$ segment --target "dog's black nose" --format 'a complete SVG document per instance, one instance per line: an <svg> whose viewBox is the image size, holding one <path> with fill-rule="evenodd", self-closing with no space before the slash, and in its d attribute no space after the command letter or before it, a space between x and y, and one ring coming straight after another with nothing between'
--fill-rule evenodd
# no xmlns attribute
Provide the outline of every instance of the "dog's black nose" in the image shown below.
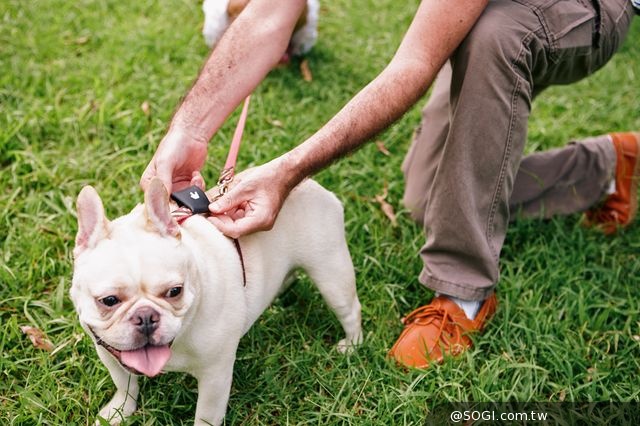
<svg viewBox="0 0 640 426"><path fill-rule="evenodd" d="M158 328L160 319L160 314L151 307L142 307L135 312L132 316L130 320L131 322L136 328L140 333L148 337Z"/></svg>

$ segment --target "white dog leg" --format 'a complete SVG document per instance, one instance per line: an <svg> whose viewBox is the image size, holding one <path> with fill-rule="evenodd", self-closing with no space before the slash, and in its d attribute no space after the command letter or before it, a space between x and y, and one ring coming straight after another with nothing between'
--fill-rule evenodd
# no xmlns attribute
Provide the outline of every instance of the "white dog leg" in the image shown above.
<svg viewBox="0 0 640 426"><path fill-rule="evenodd" d="M108 421L112 425L118 425L135 411L137 406L137 399L139 391L138 378L121 367L119 363L101 346L96 346L99 357L108 369L116 388L116 392L110 402L105 405L99 412L99 416ZM101 423L96 420L96 425Z"/></svg>
<svg viewBox="0 0 640 426"><path fill-rule="evenodd" d="M305 269L318 288L324 299L329 306L335 313L347 336L338 342L337 349L343 353L362 342L361 309L356 290L355 273L346 243L343 247L335 247L332 253L321 259L321 264L307 266Z"/></svg>

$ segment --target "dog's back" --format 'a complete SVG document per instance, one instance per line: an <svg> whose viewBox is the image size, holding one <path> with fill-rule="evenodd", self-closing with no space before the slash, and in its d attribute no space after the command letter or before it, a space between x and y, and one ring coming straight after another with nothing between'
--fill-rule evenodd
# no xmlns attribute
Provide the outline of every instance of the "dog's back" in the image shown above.
<svg viewBox="0 0 640 426"><path fill-rule="evenodd" d="M280 291L288 274L296 268L300 268L307 272L327 300L326 292L341 293L347 288L352 289L347 294L338 297L358 300L355 291L355 275L345 236L343 207L340 201L330 192L312 180L306 180L295 188L289 195L282 208L272 229L266 232L260 232L240 238L239 242L244 260L247 283L248 316L247 329L269 305Z"/></svg>

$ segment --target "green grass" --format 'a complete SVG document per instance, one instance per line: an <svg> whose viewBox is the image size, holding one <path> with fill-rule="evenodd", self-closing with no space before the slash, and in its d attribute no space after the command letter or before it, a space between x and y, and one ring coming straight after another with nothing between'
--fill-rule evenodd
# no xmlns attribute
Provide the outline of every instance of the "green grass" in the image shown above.
<svg viewBox="0 0 640 426"><path fill-rule="evenodd" d="M306 277L274 304L241 342L226 424L422 424L429 410L445 401L640 401L640 225L611 239L580 227L577 215L545 221L519 221L510 228L503 253L499 312L468 354L423 372L403 372L385 358L401 328L399 317L432 297L415 279L422 266L416 255L424 237L401 208L402 184L400 164L420 115L419 106L381 136L392 156L383 156L372 143L316 177L344 201L350 248L357 271L366 341L352 356L340 356L332 347L342 332ZM199 1L34 1L6 0L0 3L0 408L0 425L91 425L98 410L110 398L114 385L78 324L68 294L72 272L71 252L76 229L73 202L82 185L93 184L102 195L110 218L124 214L142 199L137 182L163 133L173 110L193 80L207 52L199 32L202 20ZM324 1L319 43L308 57L315 80L303 82L295 65L275 70L255 92L240 159L240 168L265 162L305 139L385 65L398 43L417 3L386 0ZM622 52L600 72L577 85L549 89L534 103L528 150L560 146L570 139L616 130L640 129L640 102L637 73L640 68L640 22L636 22ZM195 380L182 374L168 374L153 380L142 380L141 404L131 424L191 424L196 400ZM235 120L231 120L212 141L205 176L212 183L223 162ZM34 348L19 327L28 324L44 330L57 349L50 353ZM388 183L388 200L399 213L399 227L391 228L378 206L371 200ZM152 113L147 117L139 106L148 100Z"/></svg>

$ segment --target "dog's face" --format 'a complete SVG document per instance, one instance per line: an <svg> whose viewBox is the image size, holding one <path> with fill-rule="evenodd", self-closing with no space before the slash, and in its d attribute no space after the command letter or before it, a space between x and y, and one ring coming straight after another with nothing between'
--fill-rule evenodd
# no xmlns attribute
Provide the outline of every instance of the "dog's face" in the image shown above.
<svg viewBox="0 0 640 426"><path fill-rule="evenodd" d="M76 239L74 270L71 295L81 323L87 332L128 370L150 376L158 374L171 356L170 346L181 330L185 316L196 299L196 291L189 273L191 269L189 252L181 242L179 228L170 213L167 193L159 180L154 180L145 194L145 204L136 208L129 214L110 223L105 216L102 202L93 187L85 187L78 196L77 207L79 229Z"/></svg>

